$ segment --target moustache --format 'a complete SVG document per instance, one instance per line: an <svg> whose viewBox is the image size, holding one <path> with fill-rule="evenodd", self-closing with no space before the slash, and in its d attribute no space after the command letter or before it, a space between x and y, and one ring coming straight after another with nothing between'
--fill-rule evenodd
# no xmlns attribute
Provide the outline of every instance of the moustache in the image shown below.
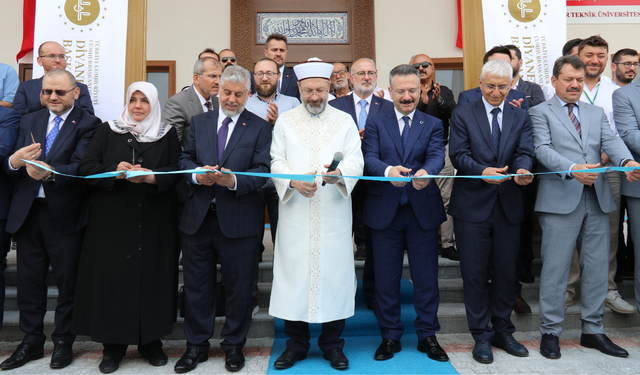
<svg viewBox="0 0 640 375"><path fill-rule="evenodd" d="M400 100L399 103L402 104L411 104L415 102L415 100L411 99L409 100Z"/></svg>
<svg viewBox="0 0 640 375"><path fill-rule="evenodd" d="M574 92L579 93L581 90L578 88L569 88L568 87L567 92Z"/></svg>

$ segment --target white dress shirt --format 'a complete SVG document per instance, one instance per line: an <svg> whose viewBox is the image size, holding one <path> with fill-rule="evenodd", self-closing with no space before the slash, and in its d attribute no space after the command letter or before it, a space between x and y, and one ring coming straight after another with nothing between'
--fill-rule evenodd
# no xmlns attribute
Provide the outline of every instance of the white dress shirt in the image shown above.
<svg viewBox="0 0 640 375"><path fill-rule="evenodd" d="M354 93L352 96L353 98L354 104L356 111L356 124L359 124L361 110L362 110L360 102L363 99L359 97L359 96ZM372 94L365 98L364 99L367 103L366 110L368 116L371 105L373 94Z"/></svg>
<svg viewBox="0 0 640 375"><path fill-rule="evenodd" d="M482 100L484 105L488 120L489 126L489 133L492 134L492 128L493 114L490 112L496 107L488 102L486 100L483 95ZM504 109L505 101L502 101L500 105L496 108L500 108L500 112L498 114L498 121L500 129L501 132L502 130L502 118Z"/></svg>
<svg viewBox="0 0 640 375"><path fill-rule="evenodd" d="M192 89L195 90L197 96L198 96L202 108L205 113L208 112L208 109L205 103L208 102L212 105L211 98L208 100L205 99L200 93L195 86L195 85L196 84L192 85Z"/></svg>

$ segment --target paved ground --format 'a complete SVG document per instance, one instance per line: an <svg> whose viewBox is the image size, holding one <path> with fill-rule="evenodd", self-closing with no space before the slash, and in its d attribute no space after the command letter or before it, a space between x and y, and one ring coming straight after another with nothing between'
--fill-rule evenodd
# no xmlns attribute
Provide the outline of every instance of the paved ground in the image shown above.
<svg viewBox="0 0 640 375"><path fill-rule="evenodd" d="M447 334L438 336L440 342L448 353L455 368L462 374L640 374L640 328L606 330L608 335L618 344L626 348L630 353L629 358L616 358L604 355L592 349L583 348L579 344L580 331L568 331L563 333L561 342L562 358L558 360L549 360L541 356L538 351L540 334L536 332L515 333L516 338L530 349L530 356L525 358L513 357L500 350L494 350L494 363L490 365L483 365L476 362L471 358L472 340L469 334ZM8 374L100 374L98 367L101 357L101 345L89 342L79 342L74 345L75 359L72 365L62 370L52 370L48 367L52 345L49 341L45 347L45 358L31 362L21 368L5 372ZM118 374L174 374L173 367L184 350L184 341L165 341L164 347L170 359L166 366L152 367L138 354L135 346L130 346L128 354L121 364ZM240 374L266 374L271 351L272 339L249 339L245 348L246 364ZM213 341L209 360L198 365L192 374L229 374L224 368L223 354L218 345L219 341ZM0 343L0 361L5 360L19 343Z"/></svg>

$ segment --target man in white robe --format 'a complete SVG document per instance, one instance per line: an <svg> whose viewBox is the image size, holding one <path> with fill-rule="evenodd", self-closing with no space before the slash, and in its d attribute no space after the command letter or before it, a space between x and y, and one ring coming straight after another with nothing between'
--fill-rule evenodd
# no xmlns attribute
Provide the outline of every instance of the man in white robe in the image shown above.
<svg viewBox="0 0 640 375"><path fill-rule="evenodd" d="M280 115L275 125L271 150L271 172L278 174L316 174L321 171L324 177L316 177L313 183L273 178L280 199L278 231L276 237L274 260L274 275L269 314L285 320L285 333L288 337L285 351L273 364L278 369L290 368L297 361L305 358L310 346L309 323L322 323L322 333L317 343L334 369L346 369L350 364L343 352L344 340L340 338L345 325L345 319L354 315L356 283L351 234L351 204L350 193L358 180L339 176L362 176L364 164L357 127L350 115L327 105L327 98L332 65L314 58L295 67L303 105ZM336 152L342 152L343 158L335 171L325 173Z"/></svg>

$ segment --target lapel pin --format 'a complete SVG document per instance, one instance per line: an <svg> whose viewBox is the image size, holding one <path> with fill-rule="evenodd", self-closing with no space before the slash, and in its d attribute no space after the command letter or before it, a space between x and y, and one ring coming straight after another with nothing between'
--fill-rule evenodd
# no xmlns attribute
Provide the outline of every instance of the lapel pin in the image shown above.
<svg viewBox="0 0 640 375"><path fill-rule="evenodd" d="M375 105L379 105L378 101L377 103L376 101Z"/></svg>
<svg viewBox="0 0 640 375"><path fill-rule="evenodd" d="M420 121L420 124L424 124L424 122L422 121Z"/></svg>
<svg viewBox="0 0 640 375"><path fill-rule="evenodd" d="M74 120L71 122L74 124L77 122Z"/></svg>
<svg viewBox="0 0 640 375"><path fill-rule="evenodd" d="M246 123L241 124L244 126L246 126Z"/></svg>

